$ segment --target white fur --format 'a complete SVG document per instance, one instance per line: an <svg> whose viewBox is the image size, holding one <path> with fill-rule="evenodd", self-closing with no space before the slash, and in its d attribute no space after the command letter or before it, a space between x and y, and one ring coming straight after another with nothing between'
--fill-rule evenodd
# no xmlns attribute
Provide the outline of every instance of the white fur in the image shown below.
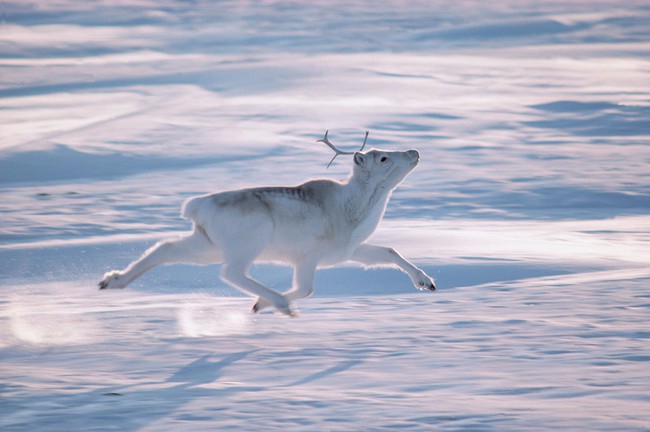
<svg viewBox="0 0 650 432"><path fill-rule="evenodd" d="M395 250L365 243L382 218L391 193L397 186L417 165L420 155L414 150L404 152L371 150L365 153L355 152L353 173L346 181L314 180L295 187L263 187L224 192L191 198L183 205L182 216L193 221L194 229L191 234L177 239L160 242L123 270L108 272L100 283L100 288L123 288L147 271L161 264L175 263L206 264L222 262L222 279L241 290L258 297L254 312L271 306L288 315L293 315L292 301L309 296L313 291L314 273L317 267L328 266L350 260L369 266L382 265L396 265L409 275L417 288L435 290L434 280L398 254ZM266 261L286 263L294 266L294 280L292 289L282 295L248 276L247 269L254 261Z"/></svg>

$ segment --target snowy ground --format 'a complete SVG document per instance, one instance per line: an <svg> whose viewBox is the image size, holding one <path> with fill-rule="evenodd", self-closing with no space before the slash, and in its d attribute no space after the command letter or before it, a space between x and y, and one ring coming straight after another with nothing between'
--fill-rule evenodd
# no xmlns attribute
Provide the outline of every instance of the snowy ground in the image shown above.
<svg viewBox="0 0 650 432"><path fill-rule="evenodd" d="M337 2L281 3L149 1L46 2L20 0L0 4L0 427L3 431L116 430L495 430L650 430L650 151L650 9L644 1L452 2ZM184 198L204 192L263 184L296 184L313 177L344 178L350 162L341 157L326 171L331 151L315 142L327 128L333 142L349 149L360 144L367 128L370 146L421 150L422 163L395 194L374 241L395 247L437 279L438 293L415 293L407 277L395 270L327 269L317 273L317 295L299 303L299 318L249 313L252 301L217 280L218 267L172 266L155 270L123 292L99 292L95 285L105 271L122 267L159 239L190 228L177 214ZM260 264L254 275L279 290L287 289L291 275L286 268Z"/></svg>

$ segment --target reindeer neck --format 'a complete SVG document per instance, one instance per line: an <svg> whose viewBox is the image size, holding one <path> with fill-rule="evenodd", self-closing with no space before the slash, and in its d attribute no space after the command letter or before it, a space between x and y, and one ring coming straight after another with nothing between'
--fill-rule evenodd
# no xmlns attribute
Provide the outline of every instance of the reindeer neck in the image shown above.
<svg viewBox="0 0 650 432"><path fill-rule="evenodd" d="M355 174L349 178L343 203L344 207L343 210L350 223L354 225L363 223L367 218L376 219L377 224L383 215L391 190L386 188L380 184L379 185L366 176Z"/></svg>

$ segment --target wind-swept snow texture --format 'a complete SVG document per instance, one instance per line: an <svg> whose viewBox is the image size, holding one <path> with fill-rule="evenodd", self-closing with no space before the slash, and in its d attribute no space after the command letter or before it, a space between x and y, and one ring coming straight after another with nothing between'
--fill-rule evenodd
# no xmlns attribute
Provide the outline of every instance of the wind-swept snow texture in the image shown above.
<svg viewBox="0 0 650 432"><path fill-rule="evenodd" d="M198 431L235 430L646 431L650 429L650 12L647 1L345 2L71 1L9 0L0 5L0 429L4 431ZM171 266L154 270L124 291L99 292L95 287L104 271L123 267L156 241L191 228L178 212L188 196L242 187L298 184L311 177L343 178L350 170L351 158L341 156L326 170L332 151L317 141L328 128L331 141L345 150L357 148L369 129L369 147L421 151L421 164L395 193L373 242L393 247L437 279L438 293L416 293L407 277L396 270L343 267L318 271L315 297L298 302L299 318L250 313L253 300L218 282L219 267ZM290 270L272 265L258 265L253 275L279 291L289 289Z"/></svg>

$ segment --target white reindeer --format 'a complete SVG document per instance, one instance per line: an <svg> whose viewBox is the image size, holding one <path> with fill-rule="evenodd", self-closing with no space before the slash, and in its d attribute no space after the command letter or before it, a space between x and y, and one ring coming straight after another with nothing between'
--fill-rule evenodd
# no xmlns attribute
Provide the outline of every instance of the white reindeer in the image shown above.
<svg viewBox="0 0 650 432"><path fill-rule="evenodd" d="M366 242L381 220L392 191L418 165L419 155L417 150L401 151L383 151L374 149L363 153L368 134L359 152L344 152L335 147L328 139L327 131L322 141L336 152L330 163L340 154L353 154L353 171L347 181L339 182L325 179L313 180L294 187L263 187L223 192L191 198L183 204L182 216L193 221L193 233L176 239L159 242L125 269L106 273L99 285L100 289L124 288L145 272L161 264L182 263L202 265L222 262L221 276L224 281L258 298L253 308L254 313L271 306L285 314L294 316L295 312L291 302L309 296L313 291L314 274L317 267L329 266L346 261L355 261L367 266L395 265L409 275L417 289L435 290L434 280L391 248L376 246ZM291 264L294 268L293 287L282 295L248 276L248 268L255 260Z"/></svg>

